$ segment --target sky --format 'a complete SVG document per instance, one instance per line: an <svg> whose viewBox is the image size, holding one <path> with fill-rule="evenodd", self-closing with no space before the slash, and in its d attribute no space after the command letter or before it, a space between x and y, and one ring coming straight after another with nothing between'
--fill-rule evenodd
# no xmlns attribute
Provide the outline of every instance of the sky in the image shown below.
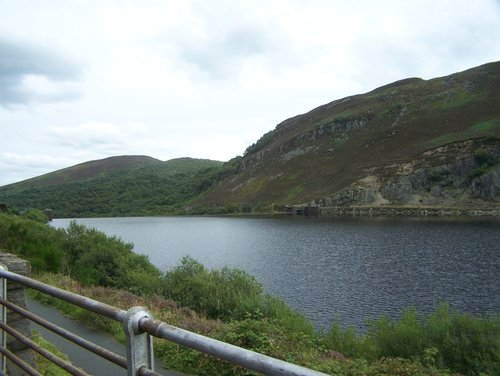
<svg viewBox="0 0 500 376"><path fill-rule="evenodd" d="M334 100L372 90L377 87L407 77L435 78L500 59L500 0L266 0L177 1L161 0L0 0L0 186L19 181L87 161L120 155L146 155L163 160L188 157L226 161L244 153L245 149L282 121Z"/></svg>

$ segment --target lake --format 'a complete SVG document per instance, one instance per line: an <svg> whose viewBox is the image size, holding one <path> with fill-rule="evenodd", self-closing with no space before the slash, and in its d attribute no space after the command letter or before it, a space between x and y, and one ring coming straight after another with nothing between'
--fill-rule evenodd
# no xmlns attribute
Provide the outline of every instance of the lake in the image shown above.
<svg viewBox="0 0 500 376"><path fill-rule="evenodd" d="M328 327L336 317L343 326L352 325L362 332L365 319L386 315L397 318L404 308L414 307L421 313L429 313L440 301L447 301L452 309L473 314L500 313L500 221L492 219L406 218L345 218L275 217L187 217L148 217L76 219L77 222L133 243L135 252L147 255L152 263L162 270L174 267L184 255L189 255L210 268L229 266L240 268L253 275L262 283L266 291L285 300L319 327ZM56 227L65 227L70 223L70 219L56 219L51 224Z"/></svg>

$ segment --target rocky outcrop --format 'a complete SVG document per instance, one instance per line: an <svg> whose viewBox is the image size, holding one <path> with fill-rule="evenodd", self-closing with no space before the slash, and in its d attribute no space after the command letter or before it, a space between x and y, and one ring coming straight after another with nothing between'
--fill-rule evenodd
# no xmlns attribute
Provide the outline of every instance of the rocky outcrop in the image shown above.
<svg viewBox="0 0 500 376"><path fill-rule="evenodd" d="M389 204L393 205L426 206L453 206L460 207L479 200L489 203L494 206L500 204L500 147L495 146L487 149L482 148L466 152L458 158L448 163L432 166L426 166L429 160L422 161L418 160L383 167L353 184L348 188L335 193L331 197L318 200L319 205L325 207L362 206L366 205L377 206Z"/></svg>
<svg viewBox="0 0 500 376"><path fill-rule="evenodd" d="M494 200L499 201L500 191L500 167L497 168L488 172L481 176L477 177L473 179L470 186L471 194L475 197L486 199L490 199Z"/></svg>

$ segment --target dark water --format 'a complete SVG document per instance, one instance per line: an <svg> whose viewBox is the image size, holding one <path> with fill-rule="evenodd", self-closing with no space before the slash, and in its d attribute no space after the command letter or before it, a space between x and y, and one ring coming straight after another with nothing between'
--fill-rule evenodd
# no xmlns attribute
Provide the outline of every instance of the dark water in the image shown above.
<svg viewBox="0 0 500 376"><path fill-rule="evenodd" d="M500 221L495 220L387 218L351 218L325 219L302 218L196 217L143 217L126 218L78 219L78 223L84 224L134 243L136 252L148 255L153 264L165 270L176 265L182 256L189 255L209 267L232 266L240 268L255 276L271 294L281 297L319 326L329 326L334 318L338 318L342 325L352 325L362 330L365 318L377 317L383 314L396 318L404 308L412 306L422 313L430 312L440 301L447 301L453 309L474 314L500 313ZM53 221L54 226L66 227L70 220Z"/></svg>

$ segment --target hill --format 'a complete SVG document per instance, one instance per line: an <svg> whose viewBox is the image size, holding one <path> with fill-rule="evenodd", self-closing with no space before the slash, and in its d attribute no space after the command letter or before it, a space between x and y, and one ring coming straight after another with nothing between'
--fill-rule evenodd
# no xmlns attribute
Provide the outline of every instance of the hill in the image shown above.
<svg viewBox="0 0 500 376"><path fill-rule="evenodd" d="M495 210L500 212L500 62L494 62L448 76L428 80L409 78L380 87L367 93L339 99L283 121L247 149L242 157L237 157L226 163L214 161L184 158L163 162L144 156L115 157L89 162L32 179L0 188L0 201L15 209L51 207L57 216L89 216L156 215L178 213L201 213L268 212L281 209L284 205L315 205L326 208L365 207L452 207Z"/></svg>
<svg viewBox="0 0 500 376"><path fill-rule="evenodd" d="M444 77L428 80L413 78L398 81L363 94L340 99L284 121L247 149L236 173L220 181L206 192L196 204L210 206L244 204L254 209L276 207L286 204L311 203L326 207L362 205L497 207L500 189L500 61Z"/></svg>
<svg viewBox="0 0 500 376"><path fill-rule="evenodd" d="M151 165L161 163L161 160L146 156L114 156L105 159L89 161L70 167L66 168L17 183L15 185L19 188L37 187L38 188L67 183L73 183L98 177L107 174L122 171L127 169Z"/></svg>
<svg viewBox="0 0 500 376"><path fill-rule="evenodd" d="M163 162L150 157L138 156L120 156L84 163L35 178L9 185L0 188L0 201L12 209L22 210L26 208L53 208L56 217L120 216L133 215L156 215L173 213L183 209L179 205L197 195L209 185L214 174L219 172L222 162L188 158L179 158Z"/></svg>

